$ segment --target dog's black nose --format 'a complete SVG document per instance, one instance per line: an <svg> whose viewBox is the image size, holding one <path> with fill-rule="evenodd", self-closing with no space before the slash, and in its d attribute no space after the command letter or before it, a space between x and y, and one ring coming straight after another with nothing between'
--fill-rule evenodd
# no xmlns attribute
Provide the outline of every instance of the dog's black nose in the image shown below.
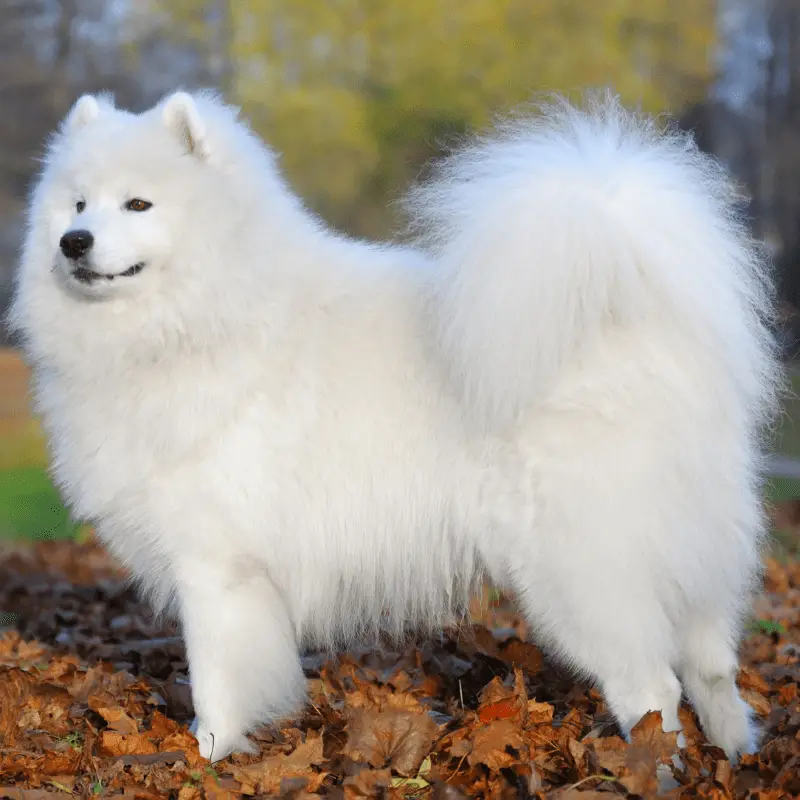
<svg viewBox="0 0 800 800"><path fill-rule="evenodd" d="M60 241L60 248L63 254L68 258L72 260L77 260L88 252L91 248L93 244L93 235L87 230L82 229L70 231L63 235Z"/></svg>

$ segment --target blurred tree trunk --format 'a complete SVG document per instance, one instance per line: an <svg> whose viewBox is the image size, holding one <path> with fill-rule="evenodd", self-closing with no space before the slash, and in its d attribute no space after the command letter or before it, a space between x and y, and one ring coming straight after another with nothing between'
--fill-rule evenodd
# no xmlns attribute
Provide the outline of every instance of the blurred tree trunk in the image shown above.
<svg viewBox="0 0 800 800"><path fill-rule="evenodd" d="M771 156L768 145L768 85L774 49L771 34L772 10L775 0L718 0L718 76L712 91L706 143L744 185L750 196L750 206L756 234L768 239L772 233L770 193Z"/></svg>
<svg viewBox="0 0 800 800"><path fill-rule="evenodd" d="M54 35L55 43L54 66L58 69L63 69L68 62L72 45L72 27L75 21L78 9L76 0L62 0L59 9L59 16Z"/></svg>
<svg viewBox="0 0 800 800"><path fill-rule="evenodd" d="M766 98L766 134L768 153L765 160L767 165L760 189L765 197L765 208L780 249L781 289L783 296L797 306L800 299L800 0L773 0L770 22L770 29L773 46L769 65Z"/></svg>
<svg viewBox="0 0 800 800"><path fill-rule="evenodd" d="M215 87L226 97L232 97L234 71L231 59L233 28L233 20L231 10L231 0L213 0L209 10L209 25L210 31L207 64L209 74Z"/></svg>
<svg viewBox="0 0 800 800"><path fill-rule="evenodd" d="M719 73L708 108L707 130L700 143L716 154L745 186L750 196L749 209L755 233L765 241L776 260L780 297L796 306L800 306L800 0L718 0L718 27L720 46L718 63Z"/></svg>

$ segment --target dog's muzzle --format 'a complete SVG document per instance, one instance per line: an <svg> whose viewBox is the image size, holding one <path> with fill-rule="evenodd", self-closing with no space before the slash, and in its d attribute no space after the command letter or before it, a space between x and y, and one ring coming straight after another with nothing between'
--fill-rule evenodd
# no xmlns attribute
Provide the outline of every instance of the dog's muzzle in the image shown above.
<svg viewBox="0 0 800 800"><path fill-rule="evenodd" d="M82 266L76 267L71 273L73 278L82 283L90 284L99 281L112 281L116 278L121 277L130 277L136 275L144 269L145 265L142 261L120 273L114 274L109 274L99 273Z"/></svg>

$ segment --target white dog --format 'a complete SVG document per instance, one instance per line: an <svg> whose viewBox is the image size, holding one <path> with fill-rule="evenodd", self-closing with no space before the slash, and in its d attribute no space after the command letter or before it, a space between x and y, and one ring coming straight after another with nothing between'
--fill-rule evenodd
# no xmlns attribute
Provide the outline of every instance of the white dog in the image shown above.
<svg viewBox="0 0 800 800"><path fill-rule="evenodd" d="M305 690L298 648L340 646L358 637L433 625L460 608L483 577L514 591L538 638L581 673L596 678L624 733L648 710L661 709L666 729L676 729L683 685L709 738L732 757L755 748L754 728L736 686L737 644L759 564L761 431L773 411L779 372L769 329L773 298L763 259L736 215L731 187L721 170L686 139L601 98L582 111L560 102L520 119L447 161L433 182L407 201L420 237L416 248L356 242L327 230L286 188L272 154L231 109L209 94L176 93L140 116L116 109L108 97L83 96L52 140L32 200L11 323L20 334L35 375L35 397L52 445L54 475L75 515L92 521L109 548L135 572L157 608L178 613L187 643L201 754L214 760L249 747L248 730L301 709Z"/></svg>

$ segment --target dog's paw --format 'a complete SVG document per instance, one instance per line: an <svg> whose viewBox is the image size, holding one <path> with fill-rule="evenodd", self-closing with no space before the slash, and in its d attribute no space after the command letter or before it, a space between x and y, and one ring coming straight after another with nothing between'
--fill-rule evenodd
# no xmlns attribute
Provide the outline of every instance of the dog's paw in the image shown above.
<svg viewBox="0 0 800 800"><path fill-rule="evenodd" d="M258 753L258 748L243 734L232 734L222 729L213 729L195 719L189 729L198 741L198 748L201 756L213 763L222 759L233 753L254 754Z"/></svg>

